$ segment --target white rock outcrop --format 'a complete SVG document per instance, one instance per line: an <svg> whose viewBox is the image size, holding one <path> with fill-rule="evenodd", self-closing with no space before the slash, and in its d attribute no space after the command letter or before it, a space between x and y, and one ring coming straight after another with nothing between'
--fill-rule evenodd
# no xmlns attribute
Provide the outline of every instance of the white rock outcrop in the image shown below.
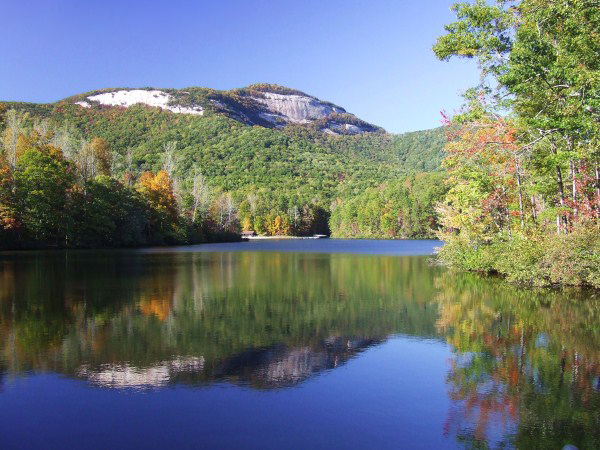
<svg viewBox="0 0 600 450"><path fill-rule="evenodd" d="M287 122L298 123L307 123L313 120L317 120L328 116L334 112L345 112L344 110L322 102L311 97L298 95L287 95L268 92L264 92L259 96L251 97L257 102L265 106L271 113L271 118L273 113L278 115Z"/></svg>
<svg viewBox="0 0 600 450"><path fill-rule="evenodd" d="M156 107L176 113L202 115L204 112L202 107L197 105L189 106L169 105L173 98L170 94L159 90L152 90L134 89L132 90L120 90L98 94L87 97L87 100L97 102L104 105L127 107L137 104L144 104L149 106ZM85 102L81 101L76 103L84 107L89 107L89 102Z"/></svg>
<svg viewBox="0 0 600 450"><path fill-rule="evenodd" d="M355 125L351 124L344 124L345 129L349 132L353 134L357 134L363 132L363 129Z"/></svg>

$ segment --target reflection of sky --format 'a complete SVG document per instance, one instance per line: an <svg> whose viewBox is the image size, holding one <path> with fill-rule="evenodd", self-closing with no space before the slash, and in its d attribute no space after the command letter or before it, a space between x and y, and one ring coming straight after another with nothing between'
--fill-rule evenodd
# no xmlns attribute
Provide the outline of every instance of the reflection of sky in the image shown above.
<svg viewBox="0 0 600 450"><path fill-rule="evenodd" d="M228 252L251 251L313 253L341 253L364 254L409 255L430 255L435 252L435 248L443 245L442 241L434 240L363 240L311 239L275 239L271 240L256 240L247 242L216 244L204 244L196 246L160 247L139 250L144 253L183 252Z"/></svg>
<svg viewBox="0 0 600 450"><path fill-rule="evenodd" d="M548 337L546 333L540 333L537 337L535 342L535 346L538 348L543 348L547 347L548 343Z"/></svg>
<svg viewBox="0 0 600 450"><path fill-rule="evenodd" d="M216 384L211 387L195 388L178 385L165 389L136 391L132 390L96 389L87 383L52 375L37 375L6 383L0 397L0 431L5 447L40 448L50 441L60 449L84 444L86 448L121 448L130 447L169 448L178 447L314 448L456 448L454 437L443 437L443 428L450 402L447 397L446 376L451 353L446 344L438 341L394 336L384 344L370 348L344 365L305 381L296 388L260 391L229 384Z"/></svg>
<svg viewBox="0 0 600 450"><path fill-rule="evenodd" d="M570 349L574 342L593 353L598 346L584 344L596 336L575 325L555 336L554 317L581 318L575 305L554 297L553 307L565 305L564 311L540 307L533 325L520 329L513 320L498 320L497 310L508 315L515 290L494 280L454 274L427 265L428 257L395 257L410 248L412 242L362 241L308 240L256 242L264 252L218 252L214 249L252 249L255 243L220 244L177 249L181 254L162 249L92 252L48 252L6 256L0 301L5 347L0 367L0 445L4 436L18 444L19 433L27 435L24 446L36 446L38 436L53 436L67 448L80 431L66 419L81 420L83 428L93 435L95 426L143 436L123 442L165 446L169 428L195 442L202 439L217 446L240 446L237 433L252 433L251 446L261 446L260 439L284 439L288 428L297 446L392 447L408 442L411 448L452 447L462 439L483 438L492 446L517 429L516 419L524 426L517 431L536 437L541 424L563 419L561 427L576 436L596 436L592 428L580 434L581 418L595 417L599 381L594 358ZM439 302L443 313L445 332L435 331ZM549 396L569 407L553 409L542 404ZM364 256L319 253L333 246L341 253L358 253ZM437 241L421 241L420 250L426 254ZM564 340L568 350L566 360L555 351ZM499 296L500 303L480 300L491 293ZM116 441L100 435L98 442L113 446ZM195 430L186 414L192 415L199 424ZM312 436L300 442L301 429ZM555 387L559 374L567 383ZM68 374L64 379L45 374L53 373ZM445 338L456 346L450 354ZM520 317L519 303L515 301L516 320ZM223 405L218 403L218 392L223 392ZM114 425L113 416L127 423ZM14 374L25 375L25 379L11 379ZM185 414L177 421L178 409ZM285 253L266 253L272 249ZM439 341L424 339L439 336Z"/></svg>

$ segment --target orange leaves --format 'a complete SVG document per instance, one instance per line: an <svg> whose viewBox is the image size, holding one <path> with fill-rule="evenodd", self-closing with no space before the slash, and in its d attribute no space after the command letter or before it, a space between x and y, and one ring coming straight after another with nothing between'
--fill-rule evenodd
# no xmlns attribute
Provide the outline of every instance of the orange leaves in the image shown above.
<svg viewBox="0 0 600 450"><path fill-rule="evenodd" d="M166 172L161 170L155 175L150 172L144 172L141 176L137 185L137 189L145 198L153 209L154 209L166 219L176 223L177 219L177 205L173 190L173 186L172 181Z"/></svg>
<svg viewBox="0 0 600 450"><path fill-rule="evenodd" d="M140 312L144 315L149 316L153 316L157 318L161 321L164 321L169 315L171 311L172 303L169 297L161 297L154 295L149 298L144 298L138 305Z"/></svg>
<svg viewBox="0 0 600 450"><path fill-rule="evenodd" d="M518 152L519 148L517 141L516 129L502 118L494 121L486 122L470 123L463 126L455 131L446 149L450 157L459 158L458 164L462 159L464 164L468 160L476 159L482 163L491 164L506 164L514 159L514 155Z"/></svg>

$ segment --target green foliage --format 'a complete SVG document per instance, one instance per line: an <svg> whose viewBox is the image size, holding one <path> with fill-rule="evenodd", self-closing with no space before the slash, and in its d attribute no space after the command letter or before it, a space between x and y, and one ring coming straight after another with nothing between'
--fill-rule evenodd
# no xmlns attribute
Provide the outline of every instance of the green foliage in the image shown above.
<svg viewBox="0 0 600 450"><path fill-rule="evenodd" d="M544 0L498 1L493 5L482 0L453 6L459 21L446 27L448 34L439 38L434 50L441 60L456 56L477 57L484 80L489 74L493 80L469 91L465 97L467 104L454 119L456 137L446 147L447 155L443 165L448 169L450 189L445 200L438 208L444 229L439 236L448 243L440 257L445 261L460 268L502 273L511 280L536 284L566 284L598 286L597 229L600 216L600 114L600 61L597 56L600 49L597 33L600 14L597 1L548 2ZM509 109L510 117L503 117Z"/></svg>
<svg viewBox="0 0 600 450"><path fill-rule="evenodd" d="M75 171L73 166L65 160L59 150L47 145L29 147L20 157L18 161L19 169L14 175L15 190L21 216L34 240L59 245L66 234L71 218L69 212L69 191L75 183Z"/></svg>
<svg viewBox="0 0 600 450"><path fill-rule="evenodd" d="M512 46L511 31L516 19L513 10L506 7L515 2L504 0L498 0L494 6L483 0L475 0L472 4L466 3L453 4L452 9L456 14L458 21L445 26L447 34L439 37L433 51L439 59L448 60L453 56L457 56L470 58L477 57L482 67L495 73L499 73L504 67L505 60L503 56L510 52Z"/></svg>
<svg viewBox="0 0 600 450"><path fill-rule="evenodd" d="M116 180L105 175L101 175L87 183L85 195L82 191L77 192L76 202L74 200L73 223L74 245L78 247L124 247L140 245L153 240L146 230L149 219L149 209L140 194L132 188L126 186Z"/></svg>
<svg viewBox="0 0 600 450"><path fill-rule="evenodd" d="M434 207L437 202L441 200L446 191L443 181L443 173L422 173L396 181L387 183L376 188L369 188L361 194L339 201L332 213L330 224L333 237L350 238L432 238L437 227L437 219Z"/></svg>
<svg viewBox="0 0 600 450"><path fill-rule="evenodd" d="M600 235L596 226L589 225L579 227L572 233L565 235L548 235L537 233L526 235L517 234L510 239L499 236L484 244L479 245L468 241L463 235L447 238L445 246L439 250L438 257L442 262L459 269L499 273L511 281L533 285L571 285L582 286L587 285L600 288Z"/></svg>
<svg viewBox="0 0 600 450"><path fill-rule="evenodd" d="M269 92L274 93L285 95L294 95L305 96L309 97L307 94L301 91L291 88L275 84L267 83L256 83L251 85L250 85L245 88L237 90L242 92L247 91Z"/></svg>
<svg viewBox="0 0 600 450"><path fill-rule="evenodd" d="M576 0L568 2L543 2L539 0L526 0L519 5L519 22L510 56L510 65L498 80L515 96L514 109L526 126L534 129L553 130L578 141L588 139L599 132L600 104L600 70L598 28L600 21L600 10L597 0Z"/></svg>
<svg viewBox="0 0 600 450"><path fill-rule="evenodd" d="M442 160L444 156L443 148L447 141L446 130L443 126L435 129L411 132L393 136L391 147L391 153L397 155L400 163L406 172L431 172L440 170Z"/></svg>
<svg viewBox="0 0 600 450"><path fill-rule="evenodd" d="M0 104L0 129L1 131L4 127L5 123L5 116L7 108L5 104Z"/></svg>
<svg viewBox="0 0 600 450"><path fill-rule="evenodd" d="M63 247L112 247L204 242L214 240L235 240L240 237L235 207L232 202L222 205L222 196L231 199L231 195L223 193L221 197L213 197L209 191L203 201L206 210L201 218L193 218L192 213L177 201L172 179L165 171L144 172L136 182L131 172L125 172L122 181L109 176L111 166L110 147L105 140L98 138L78 142L63 129L52 129L44 122L32 129L21 128L10 131L0 163L0 248ZM13 168L8 162L6 155L18 155ZM13 120L13 127L22 126L23 120Z"/></svg>
<svg viewBox="0 0 600 450"><path fill-rule="evenodd" d="M551 282L556 284L589 285L600 289L600 230L595 226L578 227L573 233L566 235L554 235L548 238L543 258L542 265L547 272Z"/></svg>
<svg viewBox="0 0 600 450"><path fill-rule="evenodd" d="M205 116L178 114L141 105L124 108L95 105L88 109L74 104L87 96L111 90L95 91L38 109L26 104L29 114L26 125L31 128L41 119L48 119L65 154L80 154L77 142L81 139L105 143L112 151L112 169L116 179L125 176L133 181L144 172L156 173L164 168L166 146L174 141L172 180L177 184L180 207L191 208L194 202L190 193L197 173L201 173L213 195L217 197L223 192L231 192L233 202L239 209L238 221L261 234L330 234L327 223L332 202L361 194L364 190L418 171L438 170L445 138L442 128L396 136L384 133L374 126L372 133L333 136L319 130L329 122L338 120L366 127L357 117L341 113L311 126L289 125L281 129L250 126L228 117L214 102L239 110L248 98L248 94L257 95L264 91L289 94L303 94L283 87L267 85L254 85L241 90L217 91L201 88L189 88L185 90L166 90L179 105L198 104L205 108ZM256 196L251 209L246 199L249 195Z"/></svg>

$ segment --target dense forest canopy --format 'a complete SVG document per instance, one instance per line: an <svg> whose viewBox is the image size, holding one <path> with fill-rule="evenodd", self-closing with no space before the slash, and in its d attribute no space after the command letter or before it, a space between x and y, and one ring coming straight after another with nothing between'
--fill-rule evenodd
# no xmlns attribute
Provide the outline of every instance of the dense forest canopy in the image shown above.
<svg viewBox="0 0 600 450"><path fill-rule="evenodd" d="M206 109L202 115L182 114L142 104L123 106L92 105L84 108L80 103L84 98L95 98L89 93L49 105L5 103L2 114L4 180L2 186L4 215L3 246L22 241L27 246L50 245L57 246L142 245L154 243L198 242L245 230L265 235L298 235L327 234L362 237L431 237L437 224L434 207L441 194L426 188L417 202L421 209L413 215L401 210L400 204L389 203L386 192L396 185L410 185L415 173L439 170L445 134L442 128L392 136L378 129L353 135L326 133L319 127L332 116L306 123L269 127L247 124L219 111ZM376 208L359 219L341 213L366 200L365 195L380 197L377 202L388 202L385 212ZM52 198L35 197L29 191L46 170L54 172L43 192ZM269 85L255 85L250 92L261 92L268 89L282 95L307 94ZM37 171L27 186L19 180L29 171L33 154L44 154L43 160L36 159ZM39 218L34 218L42 204L52 205L43 214L48 232L37 232ZM439 183L439 176L421 175L419 184ZM367 224L384 220L389 226L383 230ZM358 220L363 231L350 234L347 230L357 225ZM337 209L335 226L330 229L330 214ZM110 204L119 204L123 211L108 211ZM436 198L427 197L429 191L440 194ZM169 95L176 99L179 91L171 90ZM409 225L406 214L413 216Z"/></svg>
<svg viewBox="0 0 600 450"><path fill-rule="evenodd" d="M600 3L596 0L548 1L544 0L498 1L492 4L483 0L453 5L458 21L446 26L447 33L438 39L433 51L443 60L458 56L477 59L481 69L482 83L467 92L465 107L451 121L454 125L454 139L447 145L444 166L448 172L449 192L438 209L445 231L439 234L447 243L441 254L443 260L455 266L475 270L500 272L515 280L544 284L551 283L600 285L600 33Z"/></svg>

